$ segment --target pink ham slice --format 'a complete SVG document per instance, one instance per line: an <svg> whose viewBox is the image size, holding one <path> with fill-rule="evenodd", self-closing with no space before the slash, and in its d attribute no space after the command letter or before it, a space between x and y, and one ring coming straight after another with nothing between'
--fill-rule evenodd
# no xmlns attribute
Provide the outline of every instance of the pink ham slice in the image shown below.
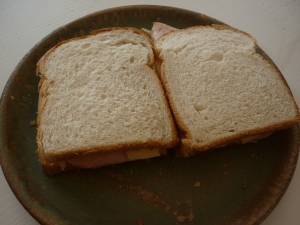
<svg viewBox="0 0 300 225"><path fill-rule="evenodd" d="M154 40L156 40L165 34L170 32L172 31L179 30L175 28L165 24L158 22L153 22L153 26L151 30L151 31L145 29L141 29L150 36Z"/></svg>

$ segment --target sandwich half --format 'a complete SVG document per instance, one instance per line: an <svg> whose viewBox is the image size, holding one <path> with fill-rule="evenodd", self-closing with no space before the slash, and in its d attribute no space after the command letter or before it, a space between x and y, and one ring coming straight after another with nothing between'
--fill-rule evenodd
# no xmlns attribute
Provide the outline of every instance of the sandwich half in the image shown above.
<svg viewBox="0 0 300 225"><path fill-rule="evenodd" d="M274 131L287 128L299 122L300 118L299 110L287 85L277 68L256 52L257 42L252 36L242 31L226 26L217 25L192 27L182 30L166 29L166 25L155 23L151 32L156 60L160 66L160 74L163 85L181 135L181 154L188 156L204 150L234 144L251 142L268 136Z"/></svg>
<svg viewBox="0 0 300 225"><path fill-rule="evenodd" d="M38 126L37 142L38 146L38 154L45 174L53 174L76 168L94 168L136 160L150 158L165 155L168 148L174 147L179 141L176 130L160 80L152 69L154 58L151 44L147 35L135 28L111 28L94 31L91 35L72 39L59 43L45 54L39 61L37 65L37 72L40 76L39 89L38 116L37 122Z"/></svg>

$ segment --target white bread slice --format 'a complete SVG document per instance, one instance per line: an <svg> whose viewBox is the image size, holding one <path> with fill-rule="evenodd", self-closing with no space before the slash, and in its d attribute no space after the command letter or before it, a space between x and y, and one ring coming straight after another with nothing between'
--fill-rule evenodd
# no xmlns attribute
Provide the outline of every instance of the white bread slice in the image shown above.
<svg viewBox="0 0 300 225"><path fill-rule="evenodd" d="M171 108L178 126L181 132L181 153L186 156L195 154L197 152L234 143L244 143L266 137L274 131L292 126L300 121L299 110L288 87L277 69L256 52L256 40L248 34L239 30L230 27L218 25L211 26L198 26L176 31L172 31L153 41L154 50L157 60L161 62L161 76Z"/></svg>
<svg viewBox="0 0 300 225"><path fill-rule="evenodd" d="M52 174L75 168L92 168L144 158L149 158L166 154L166 149L174 147L178 142L177 132L160 81L154 71L150 68L153 64L154 58L149 38L142 32L134 28L111 28L94 31L92 35L68 40L58 44L44 55L37 64L37 70L41 77L39 85L38 124L38 132L37 136L38 152L45 173Z"/></svg>

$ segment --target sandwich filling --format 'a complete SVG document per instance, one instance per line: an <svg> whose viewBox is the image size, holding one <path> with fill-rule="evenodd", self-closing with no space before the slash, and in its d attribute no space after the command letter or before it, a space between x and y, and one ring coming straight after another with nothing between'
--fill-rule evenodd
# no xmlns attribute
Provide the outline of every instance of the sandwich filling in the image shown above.
<svg viewBox="0 0 300 225"><path fill-rule="evenodd" d="M77 167L84 168L95 168L108 165L112 165L134 160L145 159L156 157L163 155L165 155L167 151L166 150L154 149L141 149L139 150L135 150L124 152L114 152L100 153L96 155L83 155L78 158L68 160L69 163Z"/></svg>
<svg viewBox="0 0 300 225"><path fill-rule="evenodd" d="M91 168L96 168L104 166L118 164L130 161L153 158L156 157L163 156L167 154L167 149L162 149L157 148L155 149L149 149L131 150L124 152L107 152L103 153L103 152L95 154L84 154L79 157L67 160L54 163L47 163L42 156L44 162L41 162L45 165L53 166L57 165L65 172L67 164L71 164L72 166L86 169Z"/></svg>

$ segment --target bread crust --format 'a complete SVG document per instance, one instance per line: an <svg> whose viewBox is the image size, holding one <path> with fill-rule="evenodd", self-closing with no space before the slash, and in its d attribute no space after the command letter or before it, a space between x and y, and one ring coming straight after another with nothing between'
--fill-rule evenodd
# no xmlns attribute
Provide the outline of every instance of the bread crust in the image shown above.
<svg viewBox="0 0 300 225"><path fill-rule="evenodd" d="M62 41L57 44L45 53L42 57L37 63L37 66L36 75L39 75L40 72L42 76L44 76L42 71L43 69L44 64L49 55L57 48L62 45L67 43L70 42L78 40L87 38L101 33L118 30L128 31L132 31L132 32L140 35L144 37L150 44L151 51L152 50L153 50L150 38L145 33L140 30L136 28L130 27L112 27L110 28L105 28L91 31L90 33L92 34L79 37L72 38L64 41ZM151 66L153 66L154 62L154 57L150 57L150 61L148 65Z"/></svg>
<svg viewBox="0 0 300 225"><path fill-rule="evenodd" d="M49 87L54 81L47 79L44 73L45 62L50 54L58 47L66 43L102 33L115 30L131 31L140 35L146 39L149 43L149 51L153 52L149 37L141 31L135 28L119 28L106 28L93 31L91 35L70 39L59 43L49 50L37 63L37 74L41 74L41 79L38 86L39 93L37 125L38 132L37 134L38 154L43 167L44 172L48 174L54 174L62 171L60 164L65 162L65 169L67 170L77 168L66 161L68 160L82 156L80 155L93 154L104 154L107 152L125 152L129 150L148 149L154 148L165 149L172 148L177 145L178 145L179 141L177 130L169 107L168 102L165 98L165 94L161 82L156 74L151 67L154 63L154 54L148 54L151 56L148 65L144 65L152 75L159 86L159 89L161 93L171 126L172 132L172 137L170 141L162 143L163 142L151 140L143 142L137 142L123 143L115 145L114 144L105 146L90 146L87 148L69 149L64 150L57 152L46 152L43 146L43 132L41 125L43 115L42 114L50 96L48 89Z"/></svg>
<svg viewBox="0 0 300 225"><path fill-rule="evenodd" d="M218 30L229 30L239 33L241 33L247 36L252 39L255 44L256 47L257 45L257 40L252 36L246 32L243 31L226 25L214 24L212 24L212 26L210 26Z"/></svg>
<svg viewBox="0 0 300 225"><path fill-rule="evenodd" d="M194 26L179 30L173 30L167 33L160 37L156 40L151 40L151 41L153 48L154 55L156 59L162 62L162 61L160 58L160 54L157 47L157 43L161 42L164 39L170 36L171 35L176 35L176 33L180 32L184 32L189 30L200 29L214 28L218 30L229 30L233 31L237 33L241 33L247 36L252 39L255 44L253 50L254 51L256 51L257 44L257 40L254 37L247 33L238 29L225 25L213 24L210 26L211 25L201 26Z"/></svg>
<svg viewBox="0 0 300 225"><path fill-rule="evenodd" d="M162 81L166 94L168 100L173 113L175 118L176 123L180 131L181 139L181 147L178 146L176 156L190 156L189 152L192 154L221 146L237 143L241 143L241 139L255 135L261 135L262 138L264 138L266 133L271 133L275 131L288 128L300 122L300 116L299 109L286 82L285 81L283 76L279 70L272 61L271 59L266 59L256 51L258 47L256 39L249 34L245 32L228 26L222 25L213 24L212 26L197 26L191 27L184 29L170 32L162 36L158 39L152 42L154 49L155 60L159 61L161 64L161 70L160 72ZM210 28L212 27L219 30L230 30L235 32L239 32L251 38L255 44L253 48L253 54L259 56L263 61L267 63L270 68L276 73L280 81L284 86L288 92L292 99L297 116L293 119L272 125L262 128L249 130L244 132L233 134L229 137L225 137L200 146L193 145L191 132L188 127L184 122L180 115L178 110L175 104L175 100L172 94L172 92L167 80L165 72L165 63L160 54L157 44L165 39L171 35L176 35L177 32L183 32L187 30L198 29L204 29L209 27ZM186 149L190 149L187 152Z"/></svg>

